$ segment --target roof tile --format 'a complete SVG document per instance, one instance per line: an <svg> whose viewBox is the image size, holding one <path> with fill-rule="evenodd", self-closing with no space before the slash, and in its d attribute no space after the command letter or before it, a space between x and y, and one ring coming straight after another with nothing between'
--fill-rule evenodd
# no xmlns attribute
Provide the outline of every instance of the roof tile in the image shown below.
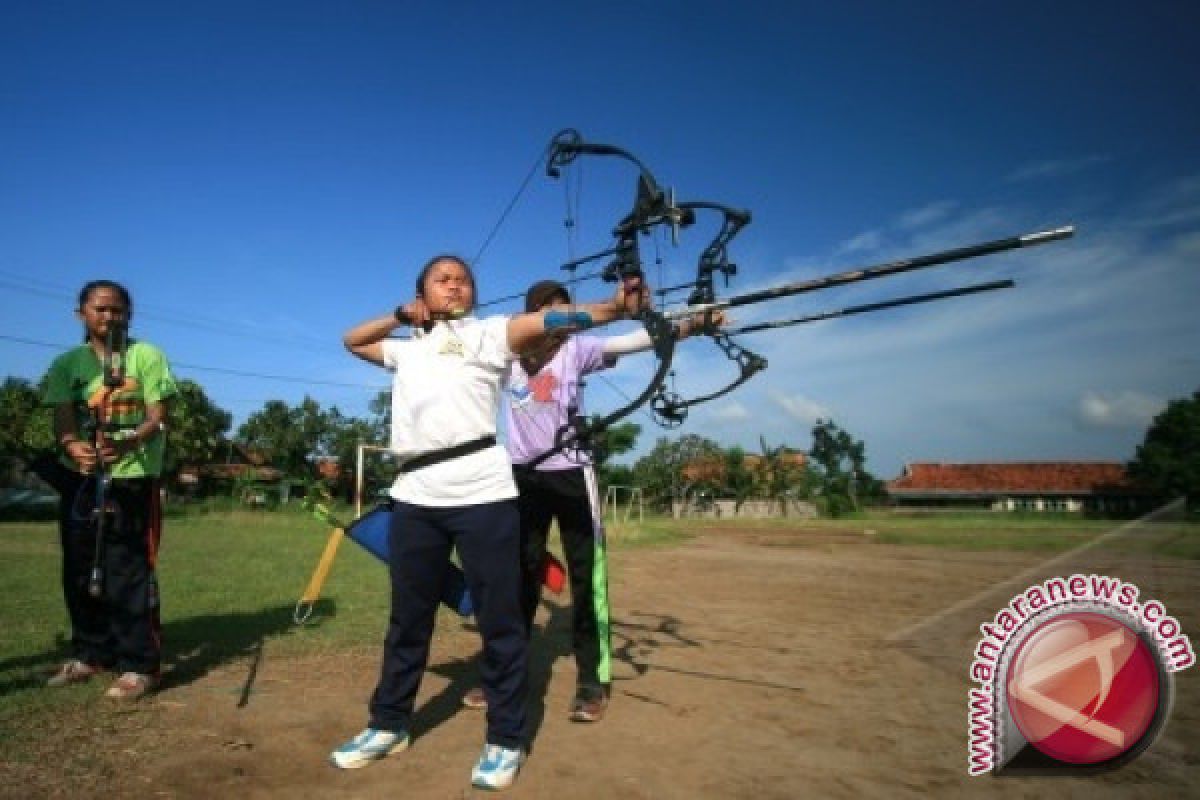
<svg viewBox="0 0 1200 800"><path fill-rule="evenodd" d="M902 476L887 483L888 492L943 490L956 491L1023 491L1090 492L1099 490L1130 489L1132 484L1122 464L1114 462L1023 462L1019 463L915 463L907 465Z"/></svg>

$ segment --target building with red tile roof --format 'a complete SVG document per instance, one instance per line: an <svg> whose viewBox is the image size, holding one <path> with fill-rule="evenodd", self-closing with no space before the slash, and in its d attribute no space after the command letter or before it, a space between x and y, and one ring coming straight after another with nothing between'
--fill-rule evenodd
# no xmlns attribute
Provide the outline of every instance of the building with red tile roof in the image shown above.
<svg viewBox="0 0 1200 800"><path fill-rule="evenodd" d="M889 496L895 505L901 507L966 508L986 508L996 511L1125 512L1139 509L1146 497L1131 481L1122 464L1115 462L1016 462L1008 463L908 463L901 476L885 484Z"/></svg>
<svg viewBox="0 0 1200 800"><path fill-rule="evenodd" d="M707 483L718 486L724 483L727 469L727 465L724 459L718 456L696 458L682 467L681 476L686 483ZM798 470L803 468L807 459L805 452L788 449L782 453L781 461L790 468ZM762 472L768 469L768 462L760 455L746 452L743 462L746 469L752 472Z"/></svg>

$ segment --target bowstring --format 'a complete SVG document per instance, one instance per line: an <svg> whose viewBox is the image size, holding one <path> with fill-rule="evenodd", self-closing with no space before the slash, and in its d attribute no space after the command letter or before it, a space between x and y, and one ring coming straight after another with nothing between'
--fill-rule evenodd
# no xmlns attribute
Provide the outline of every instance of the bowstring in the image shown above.
<svg viewBox="0 0 1200 800"><path fill-rule="evenodd" d="M578 159L563 171L564 222L567 263L574 262L577 256L581 228L579 223L583 200L584 174L583 159ZM563 424L556 427L550 436L551 448L555 448L560 430L573 428L581 408L587 383L582 375L572 376L570 383L563 390L563 401L556 399L554 418L565 418ZM577 265L569 269L569 278L565 283L568 295L568 313L576 312L578 303L578 288L587 278L580 278ZM568 453L565 449L560 453L571 462L583 463L582 448L574 448ZM544 436L548 431L535 416L528 417ZM573 346L569 335L558 347L564 349ZM560 353L556 351L541 367L543 368ZM594 454L590 456L594 465ZM565 400L565 410L561 404ZM567 361L565 352L563 362Z"/></svg>
<svg viewBox="0 0 1200 800"><path fill-rule="evenodd" d="M579 239L579 226L578 221L582 198L583 172L579 161L563 170L563 184L565 215L564 224L568 261L574 261ZM487 247L528 186L533 175L547 158L550 151L547 146L535 161L520 187L503 212L501 218L489 233L476 256L476 265ZM566 404L566 424L570 425L574 414L579 405L585 382L579 379L562 389ZM534 427L543 437L549 439L553 450L557 439L559 427L551 431L539 415L528 413L522 419ZM585 280L578 277L576 269L571 269L571 277L565 282L570 300L569 311L575 311L578 284ZM563 415L562 400L558 399L558 388L556 386L553 413L555 420ZM518 353L518 359L509 369L521 369L527 380L536 376L526 372ZM523 298L524 292L501 299L510 300ZM564 339L559 348L568 347L570 342ZM549 359L538 369L538 373L548 363Z"/></svg>
<svg viewBox="0 0 1200 800"><path fill-rule="evenodd" d="M531 165L520 185L477 250L475 255L469 262L476 270L482 259L484 254L526 190L535 175L549 156L549 147L543 147Z"/></svg>
<svg viewBox="0 0 1200 800"><path fill-rule="evenodd" d="M579 213L582 206L584 175L581 159L563 170L563 186L565 211L564 226L568 261L575 261L580 235ZM548 146L540 152L518 188L485 238L471 262L476 269L488 248L528 187L542 163L547 160L550 150ZM563 389L563 399L555 398L554 419L564 416L562 402L566 403L566 425L571 427L581 406L587 381L581 376ZM577 311L578 286L595 275L578 276L577 267L570 270L570 276L566 282L569 298L568 311ZM555 447L561 425L551 432L540 417L529 413L524 420L552 442L551 449ZM594 375L628 403L632 403L632 398L607 377L596 371ZM654 234L655 258L661 285L662 261L658 239L660 232ZM483 304L475 304L477 308L503 301L519 299L523 294L516 294ZM653 423L655 418L644 408L636 409ZM581 442L576 442L572 452L578 452L586 449ZM529 378L535 377L526 372L518 357L516 365ZM448 329L462 342L461 335L449 324ZM564 453L569 460L578 461L580 457L571 455ZM595 452L589 452L591 463L596 464ZM569 347L569 337L559 347Z"/></svg>

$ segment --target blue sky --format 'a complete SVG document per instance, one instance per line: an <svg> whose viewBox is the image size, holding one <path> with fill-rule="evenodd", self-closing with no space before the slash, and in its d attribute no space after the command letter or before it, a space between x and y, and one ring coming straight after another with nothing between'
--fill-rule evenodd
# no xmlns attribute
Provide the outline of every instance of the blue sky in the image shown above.
<svg viewBox="0 0 1200 800"><path fill-rule="evenodd" d="M757 449L759 437L808 449L813 419L826 415L866 442L871 470L892 478L906 461L1128 460L1154 413L1200 386L1200 290L1200 59L1194 43L1200 8L1192 2L920 3L217 3L8 3L0 18L0 361L2 374L38 379L58 346L78 341L73 295L86 280L107 276L127 283L138 307L134 333L157 344L239 422L272 398L298 403L305 395L360 415L385 376L343 353L341 331L410 297L415 268L435 251L476 254L552 134L565 126L634 152L681 197L715 200L750 209L755 221L732 245L738 291L1039 229L1074 223L1079 233L1066 242L745 309L738 321L769 320L1006 276L1018 281L1015 290L744 337L771 361L769 370L727 398L696 408L682 430ZM576 175L578 234L567 242L563 184L535 174L478 263L481 301L519 291L567 258L601 248L632 193L632 174L619 163L596 160ZM674 249L663 237L645 241L655 282L685 281L714 224L703 219ZM702 393L725 378L710 343L682 344L675 369L680 392ZM591 410L610 410L649 378L651 360L637 356L588 389ZM640 414L642 453L664 433ZM578 292L586 300L608 290L593 283Z"/></svg>

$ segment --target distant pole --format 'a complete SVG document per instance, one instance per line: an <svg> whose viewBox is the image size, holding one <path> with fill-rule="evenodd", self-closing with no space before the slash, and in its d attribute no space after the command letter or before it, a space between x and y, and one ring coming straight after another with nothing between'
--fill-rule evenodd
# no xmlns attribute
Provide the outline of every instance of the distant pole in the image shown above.
<svg viewBox="0 0 1200 800"><path fill-rule="evenodd" d="M356 449L356 465L355 490L354 494L355 502L355 519L361 516L362 500L362 495L364 479L364 449L365 445L359 440Z"/></svg>

